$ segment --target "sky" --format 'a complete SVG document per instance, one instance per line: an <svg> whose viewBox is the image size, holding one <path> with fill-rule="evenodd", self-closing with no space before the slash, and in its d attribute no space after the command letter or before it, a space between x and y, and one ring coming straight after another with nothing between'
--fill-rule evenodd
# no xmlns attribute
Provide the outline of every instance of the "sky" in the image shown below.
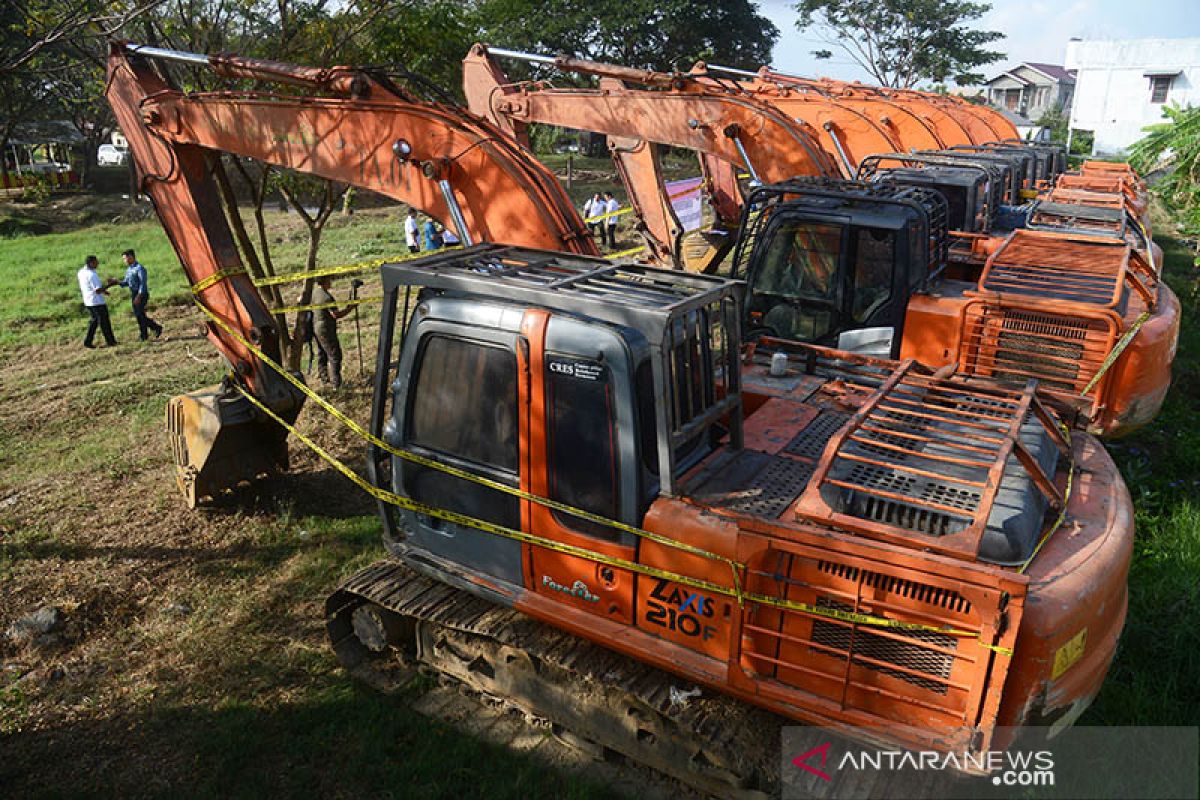
<svg viewBox="0 0 1200 800"><path fill-rule="evenodd" d="M1179 38L1200 37L1200 0L992 0L992 8L974 26L1002 32L1007 36L989 46L1007 54L1007 58L981 70L990 78L1023 61L1061 64L1069 38L1099 39ZM782 33L774 49L774 67L781 71L805 76L870 81L870 76L841 51L824 43L812 33L802 33L796 29L795 0L759 0L760 13L772 20ZM823 48L834 50L833 59L816 60L810 51Z"/></svg>

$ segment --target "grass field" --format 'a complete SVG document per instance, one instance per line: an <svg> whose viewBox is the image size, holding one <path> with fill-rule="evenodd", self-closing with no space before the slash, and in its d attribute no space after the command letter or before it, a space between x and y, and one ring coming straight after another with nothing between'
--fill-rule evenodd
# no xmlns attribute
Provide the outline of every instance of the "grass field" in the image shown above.
<svg viewBox="0 0 1200 800"><path fill-rule="evenodd" d="M1190 251L1177 241L1159 238L1165 257L1165 276L1183 302L1182 325L1170 392L1156 421L1127 440L1111 443L1109 448L1124 477L1136 507L1135 553L1130 576L1130 609L1118 656L1100 696L1082 719L1080 724L1135 725L1195 725L1200 718L1200 332L1194 286L1197 276Z"/></svg>
<svg viewBox="0 0 1200 800"><path fill-rule="evenodd" d="M181 508L161 423L166 398L217 381L225 370L199 331L181 271L157 221L89 225L64 233L0 240L0 376L5 391L0 423L0 645L0 796L144 795L257 796L269 795L378 796L607 797L611 791L449 728L411 711L409 702L429 687L418 684L399 697L385 697L356 684L340 669L323 639L322 602L341 577L383 556L374 507L339 475L296 447L290 476L255 487L224 508L197 513ZM86 323L74 275L86 254L100 255L102 276L121 275L119 252L133 246L150 271L152 313L167 329L164 340L139 344L126 293L110 300L119 347L86 351L80 345ZM332 219L321 263L339 264L404 252L395 209ZM47 604L65 611L65 626L46 647L18 648L1 635L13 620ZM302 263L306 235L294 214L272 218L277 266L284 271ZM349 385L337 403L364 420L370 393L359 379L352 324L342 323ZM302 428L349 463L361 463L361 444L324 426L310 408L299 421ZM374 334L373 308L362 314L364 340Z"/></svg>
<svg viewBox="0 0 1200 800"><path fill-rule="evenodd" d="M156 221L81 225L69 232L0 240L0 576L0 628L45 604L62 608L66 626L45 646L20 648L0 639L0 793L14 796L111 795L331 795L354 796L603 797L612 792L586 778L561 773L413 713L408 702L427 688L418 682L399 697L385 697L356 685L338 666L324 641L320 604L340 578L382 555L373 506L330 469L293 443L293 473L243 492L238 503L205 512L186 511L176 494L160 419L167 397L218 380L223 367L199 335L183 279ZM1112 448L1139 509L1130 612L1120 653L1100 697L1082 721L1095 724L1194 724L1200 717L1200 521L1200 332L1190 300L1191 260L1181 246L1164 239L1167 276L1186 304L1174 385L1162 414L1151 427ZM74 276L85 254L100 255L103 275L119 275L119 252L133 246L150 270L153 314L167 326L168 340L139 345L124 296L113 303L119 348L85 351L79 345L85 324ZM332 220L322 263L342 263L400 252L398 214L381 209ZM361 444L327 425L309 407L299 426L352 464L361 462ZM295 217L277 216L272 223L279 268L300 263L304 233ZM358 374L351 327L342 323L350 384L337 401L361 420L370 401ZM369 363L373 324L364 327Z"/></svg>

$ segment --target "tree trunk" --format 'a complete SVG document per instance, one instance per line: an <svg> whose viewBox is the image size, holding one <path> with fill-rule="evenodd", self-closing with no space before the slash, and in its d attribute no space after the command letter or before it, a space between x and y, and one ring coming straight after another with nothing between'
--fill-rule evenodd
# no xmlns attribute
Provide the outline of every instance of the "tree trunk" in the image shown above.
<svg viewBox="0 0 1200 800"><path fill-rule="evenodd" d="M344 189L336 191L334 182L326 181L317 214L313 216L309 215L300 199L283 183L279 188L284 197L305 223L309 234L309 243L306 256L305 271L310 273L316 270L318 253L324 226L333 212ZM292 343L286 354L286 366L293 371L299 371L302 353L301 340L303 334L301 314L297 314L293 324L290 339ZM312 292L315 281L311 278L306 280L298 304L303 306L311 304Z"/></svg>

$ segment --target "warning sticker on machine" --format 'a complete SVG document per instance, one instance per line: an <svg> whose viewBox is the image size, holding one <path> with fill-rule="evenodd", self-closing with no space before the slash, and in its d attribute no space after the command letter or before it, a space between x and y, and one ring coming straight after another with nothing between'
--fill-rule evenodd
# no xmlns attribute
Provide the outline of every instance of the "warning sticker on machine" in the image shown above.
<svg viewBox="0 0 1200 800"><path fill-rule="evenodd" d="M1084 654L1086 643L1087 630L1085 627L1058 649L1055 653L1052 675L1052 679L1057 679L1079 660Z"/></svg>
<svg viewBox="0 0 1200 800"><path fill-rule="evenodd" d="M600 362L548 355L546 360L547 368L550 372L583 380L594 381L604 380L606 375L606 366Z"/></svg>

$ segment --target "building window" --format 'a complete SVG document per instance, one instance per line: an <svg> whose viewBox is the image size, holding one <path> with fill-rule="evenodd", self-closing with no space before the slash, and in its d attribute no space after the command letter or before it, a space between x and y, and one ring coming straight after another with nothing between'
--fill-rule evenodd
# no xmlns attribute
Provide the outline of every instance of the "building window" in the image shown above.
<svg viewBox="0 0 1200 800"><path fill-rule="evenodd" d="M1151 103L1160 104L1165 102L1174 76L1168 75L1156 75L1150 77L1151 83Z"/></svg>

